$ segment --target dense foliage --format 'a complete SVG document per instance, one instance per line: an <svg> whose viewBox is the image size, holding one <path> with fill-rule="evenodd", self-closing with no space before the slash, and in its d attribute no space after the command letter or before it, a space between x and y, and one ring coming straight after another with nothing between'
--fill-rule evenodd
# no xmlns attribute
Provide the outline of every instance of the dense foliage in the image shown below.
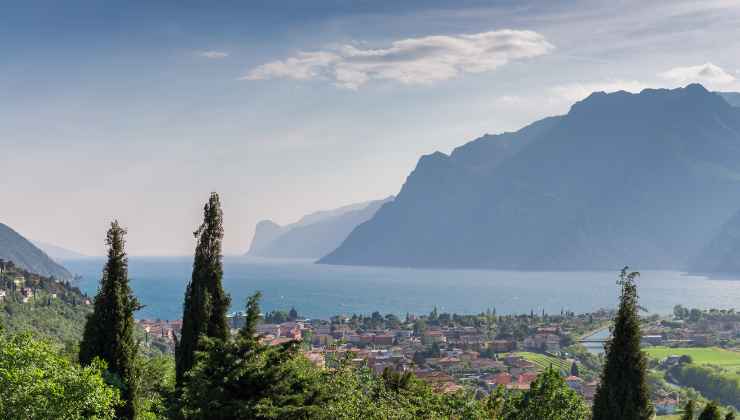
<svg viewBox="0 0 740 420"><path fill-rule="evenodd" d="M587 407L581 398L576 392L569 388L559 373L552 369L548 369L533 382L529 391L523 394L521 398L515 398L513 402L514 411L505 418L509 420L537 420L541 419L556 420L579 420L586 419L589 413Z"/></svg>
<svg viewBox="0 0 740 420"><path fill-rule="evenodd" d="M347 359L334 370L320 370L309 363L298 351L298 344L294 342L276 346L263 345L254 332L259 317L258 293L248 300L245 325L236 337L226 340L209 338L203 339L193 368L185 377L180 415L186 418L203 419L389 419L446 419L450 418L473 419L527 420L540 418L571 420L586 419L588 411L582 399L570 389L558 373L552 369L537 379L530 390L522 394L510 395L499 389L481 400L465 390L447 394L435 393L430 386L417 379L410 373L399 373L386 369L382 375L375 375L367 369L352 367Z"/></svg>
<svg viewBox="0 0 740 420"><path fill-rule="evenodd" d="M191 279L187 286L183 307L183 320L181 337L176 347L176 379L178 386L182 385L185 373L191 369L195 362L195 353L199 347L199 340L203 336L226 341L230 332L226 316L230 303L230 298L224 291L222 285L223 270L222 261L223 215L218 193L211 193L209 200L204 207L204 221L194 233L197 240Z"/></svg>
<svg viewBox="0 0 740 420"><path fill-rule="evenodd" d="M58 349L47 342L33 338L30 334L4 334L0 330L0 418L5 419L74 420L81 419L114 419L115 409L120 403L118 390L114 387L107 385L103 377L106 364L96 361L83 368L60 355Z"/></svg>
<svg viewBox="0 0 740 420"><path fill-rule="evenodd" d="M672 379L685 386L691 387L701 391L708 398L715 399L723 404L730 405L740 408L740 382L736 379L723 375L721 371L711 366L702 366L690 364L682 364L674 367L669 372Z"/></svg>
<svg viewBox="0 0 740 420"><path fill-rule="evenodd" d="M719 407L716 402L711 402L705 406L698 418L698 420L722 420L722 415L720 411Z"/></svg>
<svg viewBox="0 0 740 420"><path fill-rule="evenodd" d="M135 327L133 314L140 306L128 283L128 265L125 249L125 230L115 220L107 233L108 259L104 269L99 290L95 298L93 313L88 316L80 346L79 359L83 365L89 365L99 358L108 363L109 381L119 386L124 403L117 411L117 417L131 419L136 418L136 403L138 396L138 383L136 377L136 361L138 345L134 338Z"/></svg>
<svg viewBox="0 0 740 420"><path fill-rule="evenodd" d="M320 375L305 358L299 356L297 341L278 346L268 346L259 342L255 329L259 316L258 293L249 299L247 307L245 325L233 339L205 338L201 340L202 351L197 353L195 366L186 376L183 390L182 415L187 418L200 419L303 419L316 418L320 412L325 395L319 381Z"/></svg>
<svg viewBox="0 0 740 420"><path fill-rule="evenodd" d="M647 420L652 418L654 411L650 401L646 378L646 357L640 349L641 338L638 311L638 295L635 280L639 273L635 272L629 273L626 266L620 274L621 297L616 320L612 332L612 338L606 346L606 361L601 377L601 381L594 400L593 415L594 420Z"/></svg>

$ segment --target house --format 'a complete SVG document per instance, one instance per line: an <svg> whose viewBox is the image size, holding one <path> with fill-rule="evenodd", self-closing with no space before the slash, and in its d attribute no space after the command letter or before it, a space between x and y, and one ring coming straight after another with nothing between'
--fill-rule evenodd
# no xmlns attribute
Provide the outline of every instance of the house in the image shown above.
<svg viewBox="0 0 740 420"><path fill-rule="evenodd" d="M269 340L264 340L265 343L271 346L275 346L285 344L295 340L291 337L275 337L277 338L267 339Z"/></svg>
<svg viewBox="0 0 740 420"><path fill-rule="evenodd" d="M690 338L695 346L709 346L715 344L714 337L710 334L694 334L690 336Z"/></svg>
<svg viewBox="0 0 740 420"><path fill-rule="evenodd" d="M302 338L302 334L301 325L297 323L293 322L287 322L279 325L279 337L289 337L295 340L299 340Z"/></svg>
<svg viewBox="0 0 740 420"><path fill-rule="evenodd" d="M445 382L438 385L434 387L434 390L439 393L447 394L454 393L458 391L463 389L463 387L451 381L447 382Z"/></svg>
<svg viewBox="0 0 740 420"><path fill-rule="evenodd" d="M4 290L0 290L0 302L3 302L6 296L6 291Z"/></svg>
<svg viewBox="0 0 740 420"><path fill-rule="evenodd" d="M654 406L656 411L656 414L660 415L664 415L671 414L675 413L679 404L677 400L669 398L663 398L665 399L660 399L654 402Z"/></svg>
<svg viewBox="0 0 740 420"><path fill-rule="evenodd" d="M663 340L663 336L661 335L643 335L641 338L641 345L653 345L653 346L662 344Z"/></svg>
<svg viewBox="0 0 740 420"><path fill-rule="evenodd" d="M598 385L598 381L593 381L583 384L581 390L581 394L586 402L592 403L594 399Z"/></svg>
<svg viewBox="0 0 740 420"><path fill-rule="evenodd" d="M383 346L389 346L393 345L394 340L394 336L389 334L377 334L372 337L372 343L376 345Z"/></svg>
<svg viewBox="0 0 740 420"><path fill-rule="evenodd" d="M584 384L584 380L576 376L569 376L565 378L565 380L566 384L572 389L578 393L582 393L583 388Z"/></svg>
<svg viewBox="0 0 740 420"><path fill-rule="evenodd" d="M334 338L332 335L326 334L318 334L313 336L312 340L312 344L316 346L321 346L323 347L331 345L334 343Z"/></svg>
<svg viewBox="0 0 740 420"><path fill-rule="evenodd" d="M505 365L501 362L496 360L484 358L478 358L469 362L471 369L480 371L482 370L501 371L505 370Z"/></svg>
<svg viewBox="0 0 740 420"><path fill-rule="evenodd" d="M34 290L30 288L24 287L21 289L22 301L23 303L27 303L34 295Z"/></svg>
<svg viewBox="0 0 740 420"><path fill-rule="evenodd" d="M500 385L505 386L511 384L513 379L511 374L504 372L494 375L490 380L486 381L489 387L495 387Z"/></svg>
<svg viewBox="0 0 740 420"><path fill-rule="evenodd" d="M280 324L258 324L256 327L256 331L258 335L272 335L276 337L280 337Z"/></svg>
<svg viewBox="0 0 740 420"><path fill-rule="evenodd" d="M315 366L321 369L326 368L326 360L324 354L320 352L314 351L304 353L304 356Z"/></svg>
<svg viewBox="0 0 740 420"><path fill-rule="evenodd" d="M423 333L422 338L422 342L426 344L437 343L441 343L446 342L446 338L442 332L438 330L428 330Z"/></svg>
<svg viewBox="0 0 740 420"><path fill-rule="evenodd" d="M331 325L329 324L321 324L316 327L315 330L316 333L322 335L327 335L331 334Z"/></svg>
<svg viewBox="0 0 740 420"><path fill-rule="evenodd" d="M356 333L350 326L343 324L339 324L341 325L336 325L334 326L334 330L331 334L337 339L345 338L350 335L356 335Z"/></svg>
<svg viewBox="0 0 740 420"><path fill-rule="evenodd" d="M512 383L505 386L506 390L528 391L530 388L530 384L516 383Z"/></svg>
<svg viewBox="0 0 740 420"><path fill-rule="evenodd" d="M454 369L460 365L460 358L448 356L437 359L436 363L439 367L443 369L450 370Z"/></svg>
<svg viewBox="0 0 740 420"><path fill-rule="evenodd" d="M488 348L495 352L499 353L515 351L516 347L516 342L513 340L494 340L489 343Z"/></svg>
<svg viewBox="0 0 740 420"><path fill-rule="evenodd" d="M537 378L538 374L537 372L523 372L518 376L517 381L518 384L525 384L528 386Z"/></svg>
<svg viewBox="0 0 740 420"><path fill-rule="evenodd" d="M450 382L454 382L454 378L448 374L440 371L428 370L417 370L413 372L417 378L421 380L434 387L435 385Z"/></svg>

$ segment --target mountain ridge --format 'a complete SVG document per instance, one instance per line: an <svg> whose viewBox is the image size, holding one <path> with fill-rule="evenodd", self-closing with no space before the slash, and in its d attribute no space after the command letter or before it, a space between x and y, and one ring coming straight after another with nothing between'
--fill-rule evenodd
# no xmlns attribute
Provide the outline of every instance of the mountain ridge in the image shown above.
<svg viewBox="0 0 740 420"><path fill-rule="evenodd" d="M334 209L315 212L302 217L299 221L285 226L281 226L269 220L263 220L257 224L252 242L246 255L270 258L309 258L318 259L335 249L357 225L369 219L385 203L392 200L392 196L384 199L352 204Z"/></svg>
<svg viewBox="0 0 740 420"><path fill-rule="evenodd" d="M65 268L56 262L34 244L7 225L0 223L0 259L11 261L17 266L31 272L44 276L50 277L52 276L60 280L69 280L73 279L73 275Z"/></svg>
<svg viewBox="0 0 740 420"><path fill-rule="evenodd" d="M56 245L34 240L29 241L55 261L61 264L62 261L66 259L78 259L87 257L87 256L78 252Z"/></svg>
<svg viewBox="0 0 740 420"><path fill-rule="evenodd" d="M356 228L341 246L318 262L330 264L458 268L540 269L612 269L628 263L646 268L685 268L712 234L740 207L740 197L733 193L740 184L740 111L700 85L693 84L679 89L646 89L638 94L597 92L574 104L566 115L538 121L520 130L466 143L448 155L439 152L421 157L394 201L381 209L372 219ZM515 153L502 153L506 144L520 142ZM464 154L461 150L485 147L486 151Z"/></svg>

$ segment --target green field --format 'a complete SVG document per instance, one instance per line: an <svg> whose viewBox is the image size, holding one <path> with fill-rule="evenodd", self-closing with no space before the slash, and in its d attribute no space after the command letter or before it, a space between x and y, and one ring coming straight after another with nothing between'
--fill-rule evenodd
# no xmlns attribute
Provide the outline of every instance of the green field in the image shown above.
<svg viewBox="0 0 740 420"><path fill-rule="evenodd" d="M520 356L529 361L534 363L539 371L544 371L552 365L554 369L570 373L571 365L568 361L538 353L526 352L513 352L512 355Z"/></svg>
<svg viewBox="0 0 740 420"><path fill-rule="evenodd" d="M715 347L699 348L681 348L659 347L650 347L643 349L651 358L662 359L672 355L690 355L694 364L719 366L726 370L731 377L740 379L740 352L731 351Z"/></svg>

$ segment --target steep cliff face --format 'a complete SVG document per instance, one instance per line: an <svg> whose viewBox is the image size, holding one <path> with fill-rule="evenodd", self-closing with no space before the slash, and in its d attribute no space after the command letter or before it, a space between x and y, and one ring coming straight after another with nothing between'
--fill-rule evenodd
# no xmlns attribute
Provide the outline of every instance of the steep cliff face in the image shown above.
<svg viewBox="0 0 740 420"><path fill-rule="evenodd" d="M421 158L395 200L382 208L372 219L356 228L339 248L319 262L333 264L433 267L489 267L507 269L613 269L628 264L644 268L684 268L740 206L740 110L698 84L672 90L646 90L637 95L625 92L595 93L573 106L567 115L541 120L515 133L484 137L458 148L449 156L438 152Z"/></svg>
<svg viewBox="0 0 740 420"><path fill-rule="evenodd" d="M331 210L313 213L304 217L298 222L285 226L280 226L270 221L263 221L257 224L255 235L247 255L271 258L310 258L317 259L336 249L356 226L370 219L382 205L392 200L392 196L383 200L355 204Z"/></svg>

